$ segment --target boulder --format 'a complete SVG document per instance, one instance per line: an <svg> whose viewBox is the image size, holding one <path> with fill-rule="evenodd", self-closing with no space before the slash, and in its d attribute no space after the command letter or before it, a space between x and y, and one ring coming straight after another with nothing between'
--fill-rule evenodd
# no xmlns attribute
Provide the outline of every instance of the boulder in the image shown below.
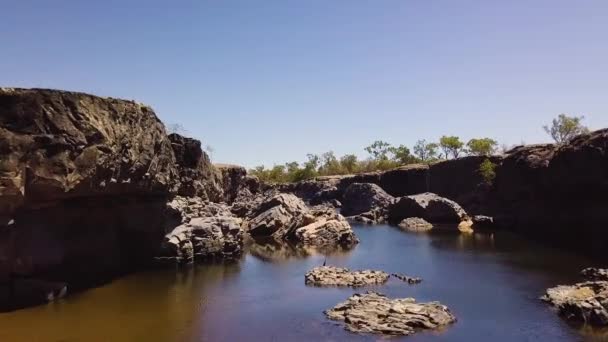
<svg viewBox="0 0 608 342"><path fill-rule="evenodd" d="M390 206L388 214L390 222L399 223L405 218L418 217L434 224L458 224L463 221L468 220L468 214L455 202L432 193L423 193L417 195L407 196L397 199L395 203Z"/></svg>
<svg viewBox="0 0 608 342"><path fill-rule="evenodd" d="M218 258L223 260L239 258L242 253L243 237L241 226L241 219L229 216L217 216L213 217L205 217L192 219L189 223L178 226L173 231L166 235L165 240L162 245L161 254L158 259L163 261L172 260L182 263Z"/></svg>
<svg viewBox="0 0 608 342"><path fill-rule="evenodd" d="M334 213L327 215L309 216L305 221L312 222L296 229L294 237L297 242L305 245L323 247L340 247L349 248L357 244L358 240L349 224L342 215Z"/></svg>
<svg viewBox="0 0 608 342"><path fill-rule="evenodd" d="M438 329L455 322L457 320L447 307L438 302L422 303L416 303L415 299L409 298L390 299L383 295L375 292L368 292L364 294L355 294L346 301L325 312L326 316L330 319L344 322L345 328L353 333L369 333L385 335L411 335L418 330L433 329Z"/></svg>
<svg viewBox="0 0 608 342"><path fill-rule="evenodd" d="M346 188L342 197L342 205L341 214L348 216L358 215L364 213L372 211L385 211L394 200L393 196L389 195L381 188L378 185L370 183L353 183Z"/></svg>
<svg viewBox="0 0 608 342"><path fill-rule="evenodd" d="M309 208L302 200L292 194L271 194L271 196L258 202L257 207L249 210L245 226L248 233L254 238L270 238L280 241L286 241L311 246L320 246L349 247L359 242L347 221L334 210L324 206L314 209Z"/></svg>
<svg viewBox="0 0 608 342"><path fill-rule="evenodd" d="M571 285L561 285L547 290L545 295L541 299L549 303L557 308L559 314L568 320L579 322L595 326L608 326L608 281L590 281Z"/></svg>
<svg viewBox="0 0 608 342"><path fill-rule="evenodd" d="M383 271L369 270L352 271L347 268L343 268L330 266L319 266L321 267L316 267L305 274L305 285L324 286L340 286L359 287L369 285L383 284L388 280L389 274Z"/></svg>
<svg viewBox="0 0 608 342"><path fill-rule="evenodd" d="M308 213L309 209L303 201L294 195L290 194L278 194L266 199L257 207L253 213L254 217L248 222L248 227L247 231L254 237L272 237L280 239L287 236L302 224L304 215Z"/></svg>
<svg viewBox="0 0 608 342"><path fill-rule="evenodd" d="M417 217L411 217L402 220L399 224L399 228L410 231L417 232L422 232L431 230L433 228L432 224L421 218Z"/></svg>

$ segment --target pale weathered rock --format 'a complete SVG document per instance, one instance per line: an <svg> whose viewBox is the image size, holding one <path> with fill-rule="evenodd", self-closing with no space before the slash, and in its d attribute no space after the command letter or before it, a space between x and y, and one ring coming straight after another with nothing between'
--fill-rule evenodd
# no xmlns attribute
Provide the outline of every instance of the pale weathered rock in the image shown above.
<svg viewBox="0 0 608 342"><path fill-rule="evenodd" d="M257 208L250 210L252 218L248 219L245 225L249 234L255 238L270 238L280 241L288 241L309 246L319 246L350 247L359 242L347 221L333 209L324 206L319 208L311 209L299 198L291 194L279 194L262 201Z"/></svg>
<svg viewBox="0 0 608 342"><path fill-rule="evenodd" d="M242 253L243 237L241 226L241 219L229 216L218 216L214 217L205 217L192 219L189 223L181 225L176 228L166 236L162 248L162 255L157 259L164 260L175 260L179 262L188 262L213 258L232 259L239 257Z"/></svg>
<svg viewBox="0 0 608 342"><path fill-rule="evenodd" d="M279 194L269 198L262 202L254 212L255 216L248 223L248 232L255 237L265 237L282 238L286 236L297 227L302 224L303 216L308 213L309 209L303 201L294 195L290 194Z"/></svg>
<svg viewBox="0 0 608 342"><path fill-rule="evenodd" d="M431 230L433 227L433 225L425 220L421 218L417 217L411 217L409 218L404 219L399 223L399 227L405 230L417 232L422 232Z"/></svg>
<svg viewBox="0 0 608 342"><path fill-rule="evenodd" d="M232 216L229 206L223 203L218 203L210 202L200 197L189 197L175 196L172 200L167 203L166 216L170 219L168 223L170 229L172 229L178 225L184 223L188 223L193 218L217 216Z"/></svg>
<svg viewBox="0 0 608 342"><path fill-rule="evenodd" d="M569 320L581 322L596 326L604 326L608 325L608 281L590 281L571 285L561 285L548 289L545 295L541 299L556 307L560 315Z"/></svg>
<svg viewBox="0 0 608 342"><path fill-rule="evenodd" d="M406 275L394 273L390 275L396 278L408 283L409 284L417 284L422 282L422 278L416 277L410 277Z"/></svg>
<svg viewBox="0 0 608 342"><path fill-rule="evenodd" d="M305 274L305 282L307 285L322 286L340 286L359 287L369 285L383 284L388 280L389 274L383 271L371 270L365 270L351 271L347 268L343 268L330 266L319 266L321 267L316 267Z"/></svg>
<svg viewBox="0 0 608 342"><path fill-rule="evenodd" d="M331 320L343 321L347 330L357 333L370 333L388 335L410 335L421 329L436 329L457 321L448 308L438 302L422 303L416 303L414 298L390 299L383 295L375 292L368 292L364 294L355 294L346 301L325 312L326 316Z"/></svg>

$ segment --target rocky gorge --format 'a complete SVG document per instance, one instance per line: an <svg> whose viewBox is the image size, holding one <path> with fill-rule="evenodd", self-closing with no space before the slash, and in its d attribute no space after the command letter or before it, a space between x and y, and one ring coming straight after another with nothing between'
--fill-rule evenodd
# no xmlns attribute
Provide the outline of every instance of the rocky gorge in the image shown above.
<svg viewBox="0 0 608 342"><path fill-rule="evenodd" d="M383 172L326 177L289 184L263 184L241 167L229 165L213 165L198 140L168 133L152 109L137 102L55 90L1 88L0 93L0 311L44 303L135 270L153 266L186 265L201 261L228 261L240 258L250 242L261 255L265 246L306 251L315 250L350 249L360 243L350 223L389 223L411 231L444 230L467 233L477 230L507 230L544 242L585 252L603 261L608 247L608 210L608 129L585 134L562 146L548 145L520 146L500 156L487 157L496 165L496 179L489 185L477 171L486 157L467 157L425 165L411 165ZM390 299L378 293L358 294L325 313L330 319L344 321L350 331L408 335L418 328L438 328L456 321L451 312L440 303L416 303L414 299ZM384 283L390 275L382 271L354 273L347 269L321 267L306 276L310 284L359 286ZM605 308L605 284L576 285ZM569 302L562 297L582 291L548 290L548 298L560 308ZM594 324L608 324L602 315L586 320ZM418 283L421 279L398 275L407 283Z"/></svg>

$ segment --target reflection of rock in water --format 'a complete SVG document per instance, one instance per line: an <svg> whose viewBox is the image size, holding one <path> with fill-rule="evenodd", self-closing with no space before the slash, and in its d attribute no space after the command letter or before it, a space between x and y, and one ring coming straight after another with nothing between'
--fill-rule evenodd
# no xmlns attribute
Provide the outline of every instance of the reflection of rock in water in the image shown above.
<svg viewBox="0 0 608 342"><path fill-rule="evenodd" d="M355 247L348 248L339 246L324 246L316 247L299 244L293 244L282 241L281 242L271 239L262 241L250 239L246 241L245 250L251 255L265 262L273 262L293 258L304 258L319 254L326 255L336 255L348 253Z"/></svg>
<svg viewBox="0 0 608 342"><path fill-rule="evenodd" d="M432 233L431 244L434 247L440 249L446 249L462 251L473 251L483 253L490 253L495 252L497 248L495 234L493 233L483 233L461 234L444 231L436 231Z"/></svg>

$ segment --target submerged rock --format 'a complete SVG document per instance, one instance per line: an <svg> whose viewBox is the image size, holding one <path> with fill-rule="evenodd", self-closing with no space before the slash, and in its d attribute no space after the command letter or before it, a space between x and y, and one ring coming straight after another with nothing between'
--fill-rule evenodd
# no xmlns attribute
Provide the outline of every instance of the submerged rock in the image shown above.
<svg viewBox="0 0 608 342"><path fill-rule="evenodd" d="M571 285L561 285L548 289L545 295L541 299L549 303L557 308L559 314L568 320L580 322L596 326L608 326L608 281L590 281Z"/></svg>
<svg viewBox="0 0 608 342"><path fill-rule="evenodd" d="M448 308L438 302L422 303L416 303L414 298L390 299L383 295L375 292L368 292L364 294L355 294L346 301L325 312L326 316L330 319L344 322L346 330L357 333L370 333L388 335L410 335L421 329L437 329L457 321Z"/></svg>
<svg viewBox="0 0 608 342"><path fill-rule="evenodd" d="M403 281L408 283L409 284L418 284L422 282L422 278L416 277L410 277L406 275L394 273L390 275L392 276Z"/></svg>
<svg viewBox="0 0 608 342"><path fill-rule="evenodd" d="M412 218L407 218L402 220L399 224L398 226L403 229L405 230L417 232L422 232L430 230L433 228L433 225L425 220L421 218L417 217L410 217Z"/></svg>
<svg viewBox="0 0 608 342"><path fill-rule="evenodd" d="M321 286L342 286L359 287L369 285L383 284L388 280L389 274L383 271L371 270L350 271L348 268L344 268L329 266L320 266L313 269L306 273L305 278L305 283L308 285Z"/></svg>
<svg viewBox="0 0 608 342"><path fill-rule="evenodd" d="M228 216L217 216L215 217L205 217L192 219L189 223L178 226L170 233L166 236L162 246L162 251L159 260L172 260L183 263L214 258L229 259L233 259L238 257L242 254L243 238L241 226L241 219Z"/></svg>

